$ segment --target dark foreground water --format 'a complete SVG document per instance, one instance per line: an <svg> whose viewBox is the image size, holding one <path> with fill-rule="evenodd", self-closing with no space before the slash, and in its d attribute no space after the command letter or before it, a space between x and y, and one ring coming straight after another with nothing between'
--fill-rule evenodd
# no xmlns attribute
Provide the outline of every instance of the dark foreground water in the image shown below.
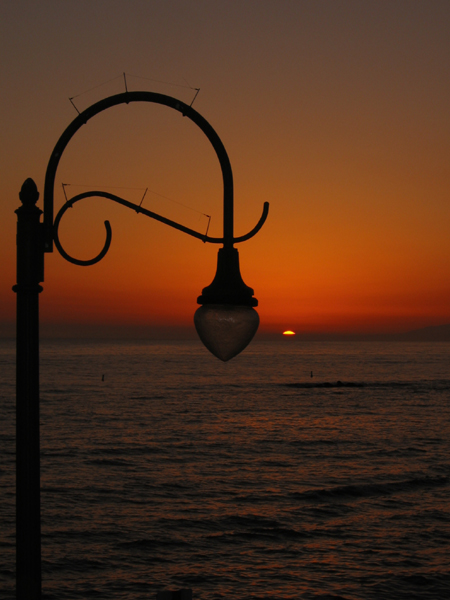
<svg viewBox="0 0 450 600"><path fill-rule="evenodd" d="M225 365L207 353L198 343L115 343L45 342L42 347L42 387L41 400L43 592L46 599L58 600L87 598L132 600L153 599L159 589L193 588L194 599L450 599L450 344L302 343L292 339L277 343L254 343L239 357ZM0 598L14 598L14 345L0 345Z"/></svg>

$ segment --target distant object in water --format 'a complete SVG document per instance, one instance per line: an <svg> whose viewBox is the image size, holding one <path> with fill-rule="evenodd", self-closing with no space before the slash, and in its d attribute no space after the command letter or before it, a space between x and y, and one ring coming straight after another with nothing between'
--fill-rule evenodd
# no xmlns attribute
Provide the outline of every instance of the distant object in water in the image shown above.
<svg viewBox="0 0 450 600"><path fill-rule="evenodd" d="M105 377L104 373L103 375L102 373L102 381L104 381Z"/></svg>
<svg viewBox="0 0 450 600"><path fill-rule="evenodd" d="M313 371L311 371L310 376L312 379L313 375Z"/></svg>

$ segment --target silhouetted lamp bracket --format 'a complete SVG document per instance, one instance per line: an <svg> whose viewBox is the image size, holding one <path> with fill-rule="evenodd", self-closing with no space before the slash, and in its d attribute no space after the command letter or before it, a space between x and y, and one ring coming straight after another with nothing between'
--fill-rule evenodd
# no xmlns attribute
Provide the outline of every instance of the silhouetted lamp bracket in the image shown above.
<svg viewBox="0 0 450 600"><path fill-rule="evenodd" d="M252 339L259 325L259 316L254 309L258 304L252 289L243 282L239 265L239 253L233 245L250 239L260 230L268 215L268 202L264 203L263 212L256 226L245 235L235 238L233 230L234 213L233 180L231 165L222 141L208 122L190 106L170 96L148 92L126 92L103 99L79 114L63 133L57 143L50 158L46 174L44 192L44 207L43 240L44 252L52 252L54 243L61 255L67 260L77 265L88 266L99 262L107 253L111 243L112 233L110 223L105 220L106 238L103 248L99 254L90 260L79 260L69 255L63 248L58 235L59 224L66 211L81 200L92 197L103 197L122 205L208 243L224 244L218 252L217 271L211 284L204 288L197 301L201 306L195 313L194 322L200 338L208 350L225 362L240 353ZM110 107L131 102L147 102L161 104L176 110L193 121L205 133L216 153L222 170L224 196L223 201L223 237L219 238L208 236L193 230L113 194L99 190L82 193L65 202L53 221L54 191L56 172L62 154L73 135L91 118Z"/></svg>

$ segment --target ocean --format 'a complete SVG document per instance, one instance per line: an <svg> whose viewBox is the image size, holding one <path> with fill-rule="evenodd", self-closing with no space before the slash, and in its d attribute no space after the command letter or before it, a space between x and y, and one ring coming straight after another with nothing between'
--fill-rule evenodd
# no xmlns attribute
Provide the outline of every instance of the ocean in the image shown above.
<svg viewBox="0 0 450 600"><path fill-rule="evenodd" d="M254 341L239 357L223 364L196 342L127 342L43 341L41 345L41 447L43 598L49 600L96 599L139 600L156 598L157 591L191 588L194 599L273 600L309 600L450 599L450 343L303 342L297 338L272 342ZM0 598L10 600L14 597L15 532L14 527L15 381L13 341L0 343Z"/></svg>

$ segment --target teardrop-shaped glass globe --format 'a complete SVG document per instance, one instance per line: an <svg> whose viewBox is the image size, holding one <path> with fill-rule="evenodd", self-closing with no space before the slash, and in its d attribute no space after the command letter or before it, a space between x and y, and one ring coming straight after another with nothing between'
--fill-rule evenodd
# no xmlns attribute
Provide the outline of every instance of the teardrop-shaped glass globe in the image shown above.
<svg viewBox="0 0 450 600"><path fill-rule="evenodd" d="M242 351L250 342L254 336L259 326L259 315L252 307L232 305L207 304L198 308L194 316L194 321L197 332L202 342L209 351L222 361L228 361Z"/></svg>

